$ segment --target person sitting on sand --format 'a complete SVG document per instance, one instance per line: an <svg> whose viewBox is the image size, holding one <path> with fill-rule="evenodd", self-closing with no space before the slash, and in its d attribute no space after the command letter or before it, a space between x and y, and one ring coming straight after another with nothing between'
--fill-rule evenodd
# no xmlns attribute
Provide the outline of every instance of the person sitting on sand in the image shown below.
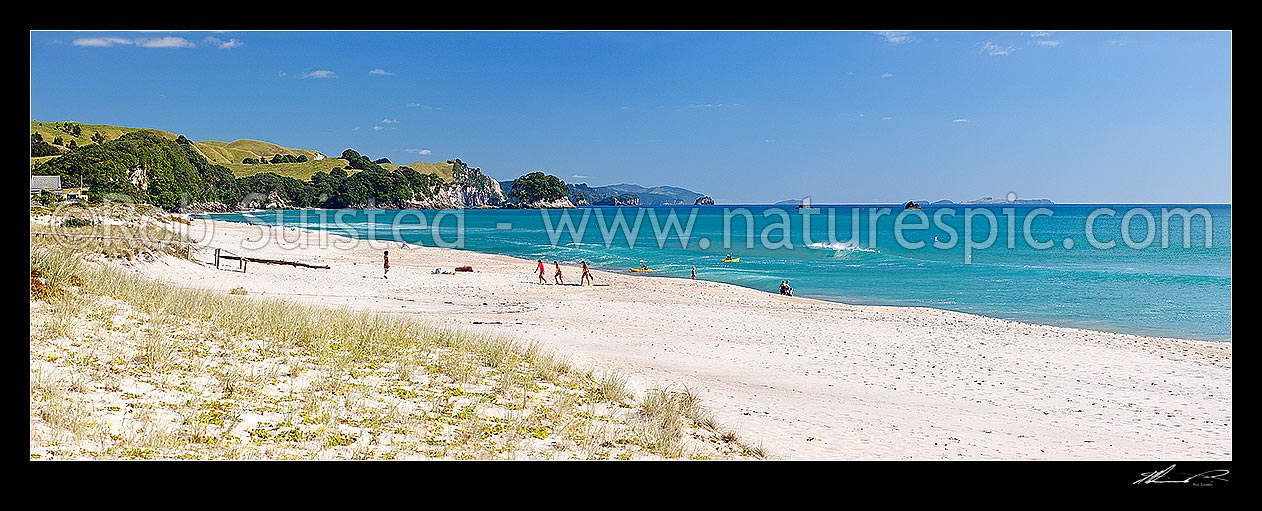
<svg viewBox="0 0 1262 511"><path fill-rule="evenodd" d="M793 292L792 289L787 280L786 280L784 285L785 289L784 295L788 296L793 296Z"/></svg>
<svg viewBox="0 0 1262 511"><path fill-rule="evenodd" d="M388 272L390 267L388 257L388 250L384 252L384 269L383 278L388 279Z"/></svg>
<svg viewBox="0 0 1262 511"><path fill-rule="evenodd" d="M586 261L581 261L582 269L582 275L580 279L580 286L585 282L589 284L593 284L593 279L588 267L585 262Z"/></svg>
<svg viewBox="0 0 1262 511"><path fill-rule="evenodd" d="M556 270L554 274L554 283L563 285L564 283L561 270L557 261L554 261L554 263Z"/></svg>
<svg viewBox="0 0 1262 511"><path fill-rule="evenodd" d="M537 270L540 284L546 284L545 271L541 258L538 262Z"/></svg>

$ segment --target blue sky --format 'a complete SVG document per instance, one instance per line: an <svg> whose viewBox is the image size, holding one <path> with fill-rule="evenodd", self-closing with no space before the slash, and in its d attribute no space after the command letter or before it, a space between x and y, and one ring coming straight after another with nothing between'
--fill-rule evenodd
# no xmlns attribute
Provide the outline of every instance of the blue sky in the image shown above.
<svg viewBox="0 0 1262 511"><path fill-rule="evenodd" d="M347 148L400 163L458 158L502 181L539 169L573 183L675 185L711 195L720 203L766 203L809 196L817 203L878 203L1016 195L1065 202L1231 202L1231 32L970 32L725 32L370 32L35 32L31 33L31 119L164 129L198 140L257 139L336 155Z"/></svg>

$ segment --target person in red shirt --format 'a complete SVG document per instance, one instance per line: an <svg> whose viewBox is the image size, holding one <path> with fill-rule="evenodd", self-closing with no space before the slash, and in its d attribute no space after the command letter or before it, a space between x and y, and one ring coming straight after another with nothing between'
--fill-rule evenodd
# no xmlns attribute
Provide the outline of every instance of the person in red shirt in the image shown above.
<svg viewBox="0 0 1262 511"><path fill-rule="evenodd" d="M388 272L390 267L389 263L388 254L388 250L384 252L384 269L383 278L388 279Z"/></svg>
<svg viewBox="0 0 1262 511"><path fill-rule="evenodd" d="M545 269L541 259L538 262L537 270L540 284L546 284L545 273Z"/></svg>

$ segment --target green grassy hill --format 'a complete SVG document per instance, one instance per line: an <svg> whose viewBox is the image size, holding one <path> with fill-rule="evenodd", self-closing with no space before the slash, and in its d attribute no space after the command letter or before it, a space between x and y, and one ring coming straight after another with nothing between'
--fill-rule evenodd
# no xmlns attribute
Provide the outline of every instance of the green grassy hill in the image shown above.
<svg viewBox="0 0 1262 511"><path fill-rule="evenodd" d="M150 131L156 133L164 138L175 140L178 135L166 131L146 128L128 128L115 126L86 124L70 121L44 122L32 120L30 125L32 134L39 133L47 143L52 144L58 137L62 138L62 148L72 141L79 146L94 144L92 137L95 133L99 132L109 140L118 139L122 134L138 131ZM78 137L62 129L62 128L69 125L77 125L80 129ZM32 158L31 165L53 158L49 157Z"/></svg>
<svg viewBox="0 0 1262 511"><path fill-rule="evenodd" d="M423 174L435 174L442 178L445 183L450 183L454 181L453 168L455 163L449 162L438 162L434 163L418 162L415 162L403 165L389 163L380 165L388 170L395 170L401 167L405 166Z"/></svg>
<svg viewBox="0 0 1262 511"><path fill-rule="evenodd" d="M304 155L311 161L324 156L319 151L288 148L267 142L247 139L241 139L230 143L215 141L194 142L194 146L212 163L225 165L230 164L240 164L245 158L268 159L277 154L287 154L295 156Z"/></svg>
<svg viewBox="0 0 1262 511"><path fill-rule="evenodd" d="M327 173L335 167L342 167L349 174L354 174L359 170L346 168L348 161L338 158L327 158L322 160L299 163L259 164L223 163L218 163L231 170L235 177L243 177L266 172L272 172L282 176L289 177L305 181L310 179L316 172L322 171Z"/></svg>
<svg viewBox="0 0 1262 511"><path fill-rule="evenodd" d="M243 177L268 172L305 181L317 172L328 172L335 167L341 167L351 174L359 171L346 168L349 162L341 158L327 157L316 150L289 148L268 142L248 139L240 139L232 142L210 141L192 142L192 146L211 163L223 166L231 170L234 176ZM31 133L38 133L50 144L59 136L66 145L72 140L79 146L94 144L91 138L97 131L110 140L114 140L127 133L138 131L150 131L164 138L175 140L179 135L167 131L145 128L129 128L116 126L87 124L70 121L44 122L31 120ZM446 183L454 182L453 162L416 162L404 165L392 164L382 164L383 169L393 170L406 166L418 172L438 175ZM305 155L310 161L300 163L254 164L241 164L245 158L268 159L277 154L298 156ZM78 125L80 129L78 137L61 129L71 124ZM31 157L31 166L57 157L52 156Z"/></svg>

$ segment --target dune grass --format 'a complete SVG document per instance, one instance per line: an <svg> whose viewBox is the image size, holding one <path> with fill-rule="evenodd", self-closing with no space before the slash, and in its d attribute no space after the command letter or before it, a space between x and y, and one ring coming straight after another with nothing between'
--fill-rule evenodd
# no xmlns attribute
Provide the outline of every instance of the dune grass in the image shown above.
<svg viewBox="0 0 1262 511"><path fill-rule="evenodd" d="M422 323L400 316L312 306L220 292L175 288L132 274L114 264L85 262L85 250L110 250L102 247L67 247L33 235L31 258L31 459L754 459L766 456L720 428L692 393L653 389L637 400L619 374L575 365L563 354L488 333Z"/></svg>

